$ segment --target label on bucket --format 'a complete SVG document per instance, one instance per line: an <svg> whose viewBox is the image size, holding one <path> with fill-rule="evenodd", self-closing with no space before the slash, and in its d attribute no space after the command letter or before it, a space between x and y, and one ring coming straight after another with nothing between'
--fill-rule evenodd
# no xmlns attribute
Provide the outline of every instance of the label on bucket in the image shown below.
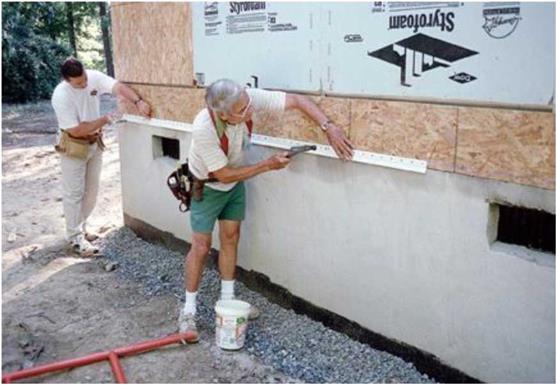
<svg viewBox="0 0 557 385"><path fill-rule="evenodd" d="M216 321L216 331L215 336L217 345L224 349L229 349L233 350L240 349L243 347L245 340L247 328L247 318L243 317L220 315L217 314Z"/></svg>

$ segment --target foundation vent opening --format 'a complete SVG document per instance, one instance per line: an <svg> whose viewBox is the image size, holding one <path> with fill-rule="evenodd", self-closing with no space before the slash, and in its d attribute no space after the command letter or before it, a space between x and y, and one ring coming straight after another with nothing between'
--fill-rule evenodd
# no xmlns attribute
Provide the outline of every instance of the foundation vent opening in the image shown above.
<svg viewBox="0 0 557 385"><path fill-rule="evenodd" d="M535 250L549 252L555 254L555 244L556 240L555 233L555 215L544 211L515 206L495 205L498 210L497 237L496 240L503 243L519 245Z"/></svg>
<svg viewBox="0 0 557 385"><path fill-rule="evenodd" d="M159 136L153 136L153 158L167 157L178 160L180 159L180 141L177 139L168 138Z"/></svg>

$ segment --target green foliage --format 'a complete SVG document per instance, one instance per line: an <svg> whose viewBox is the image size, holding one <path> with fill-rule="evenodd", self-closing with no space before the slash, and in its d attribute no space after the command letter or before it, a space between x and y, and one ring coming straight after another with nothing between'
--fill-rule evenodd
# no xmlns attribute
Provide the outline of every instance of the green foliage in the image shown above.
<svg viewBox="0 0 557 385"><path fill-rule="evenodd" d="M53 40L39 34L44 27L34 21L29 14L28 3L2 3L2 14L3 18L2 33L2 96L4 102L21 102L34 101L41 98L49 98L54 88L59 81L59 63L71 53L68 47ZM48 33L55 33L53 29Z"/></svg>
<svg viewBox="0 0 557 385"><path fill-rule="evenodd" d="M77 43L77 47L79 54L79 58L86 68L99 70L100 71L106 71L104 57L104 49L102 41L102 34L98 17L95 18L89 17L84 19L84 25L81 33L81 37Z"/></svg>
<svg viewBox="0 0 557 385"><path fill-rule="evenodd" d="M45 98L50 98L53 90L60 80L59 67L62 61L73 54L70 44L70 34L73 29L78 56L86 68L104 70L105 66L97 2L72 2L71 7L74 27L70 29L67 12L69 3L59 2L2 2L2 98L4 102L25 102Z"/></svg>
<svg viewBox="0 0 557 385"><path fill-rule="evenodd" d="M54 40L67 40L67 22L64 13L64 4L59 2L48 3L44 2L16 2L14 3L2 3L2 10L4 22L16 22L13 24L18 24L27 28L37 35L47 36Z"/></svg>

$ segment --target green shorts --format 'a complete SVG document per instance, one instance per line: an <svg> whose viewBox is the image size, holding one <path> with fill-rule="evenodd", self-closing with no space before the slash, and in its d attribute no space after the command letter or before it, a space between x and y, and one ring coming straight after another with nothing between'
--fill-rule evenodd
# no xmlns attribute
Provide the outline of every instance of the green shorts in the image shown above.
<svg viewBox="0 0 557 385"><path fill-rule="evenodd" d="M204 186L203 191L203 199L199 201L192 200L190 217L192 230L197 233L212 233L216 220L225 220L242 221L245 217L246 202L245 195L245 187L243 182L238 182L232 190L225 192L217 190Z"/></svg>

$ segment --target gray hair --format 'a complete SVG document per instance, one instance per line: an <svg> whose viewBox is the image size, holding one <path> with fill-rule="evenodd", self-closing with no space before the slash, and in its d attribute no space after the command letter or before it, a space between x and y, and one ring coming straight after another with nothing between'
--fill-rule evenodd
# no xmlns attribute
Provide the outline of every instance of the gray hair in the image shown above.
<svg viewBox="0 0 557 385"><path fill-rule="evenodd" d="M205 100L209 108L216 111L229 112L231 107L237 102L244 90L244 88L237 83L229 79L219 79L211 84L206 91Z"/></svg>

